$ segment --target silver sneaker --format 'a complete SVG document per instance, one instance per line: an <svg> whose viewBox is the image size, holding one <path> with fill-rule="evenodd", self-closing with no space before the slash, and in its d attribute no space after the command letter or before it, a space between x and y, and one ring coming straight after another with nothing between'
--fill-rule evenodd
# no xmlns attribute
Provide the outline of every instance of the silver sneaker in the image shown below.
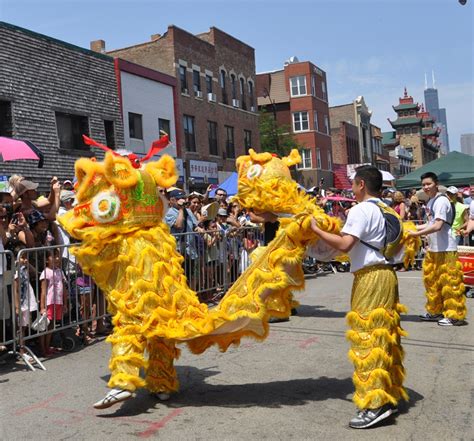
<svg viewBox="0 0 474 441"><path fill-rule="evenodd" d="M439 326L461 326L466 324L467 323L463 320L460 320L448 318L444 318L438 321L438 323Z"/></svg>
<svg viewBox="0 0 474 441"><path fill-rule="evenodd" d="M352 428L359 429L363 429L368 428L374 425L387 418L399 410L391 404L385 404L385 405L376 409L366 409L359 411L356 417L350 420L349 425Z"/></svg>
<svg viewBox="0 0 474 441"><path fill-rule="evenodd" d="M438 321L443 318L443 315L441 314L431 314L427 312L419 316L419 318L423 321Z"/></svg>

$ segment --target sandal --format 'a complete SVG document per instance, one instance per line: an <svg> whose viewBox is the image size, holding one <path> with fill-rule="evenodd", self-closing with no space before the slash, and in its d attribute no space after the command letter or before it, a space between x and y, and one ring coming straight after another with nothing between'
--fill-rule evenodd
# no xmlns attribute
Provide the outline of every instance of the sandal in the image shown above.
<svg viewBox="0 0 474 441"><path fill-rule="evenodd" d="M95 403L93 406L96 409L105 409L123 401L130 399L133 395L131 391L119 389L112 389L103 399Z"/></svg>

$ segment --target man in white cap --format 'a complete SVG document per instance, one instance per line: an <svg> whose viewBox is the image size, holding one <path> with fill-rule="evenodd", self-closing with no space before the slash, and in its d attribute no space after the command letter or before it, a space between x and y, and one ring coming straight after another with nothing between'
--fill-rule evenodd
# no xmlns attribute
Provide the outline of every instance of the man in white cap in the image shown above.
<svg viewBox="0 0 474 441"><path fill-rule="evenodd" d="M462 198L457 197L459 192L458 188L454 186L451 186L446 189L446 194L455 208L455 213L453 222L451 230L451 233L456 241L457 245L464 245L464 237L461 231L463 224L465 223L468 206L462 203Z"/></svg>

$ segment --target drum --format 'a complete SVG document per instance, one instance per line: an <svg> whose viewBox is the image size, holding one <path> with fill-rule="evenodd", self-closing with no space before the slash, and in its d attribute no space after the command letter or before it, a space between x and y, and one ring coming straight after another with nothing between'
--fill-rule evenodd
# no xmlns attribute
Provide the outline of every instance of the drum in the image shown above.
<svg viewBox="0 0 474 441"><path fill-rule="evenodd" d="M458 246L458 251L459 259L462 265L464 276L464 284L471 287L474 287L474 247L464 246Z"/></svg>

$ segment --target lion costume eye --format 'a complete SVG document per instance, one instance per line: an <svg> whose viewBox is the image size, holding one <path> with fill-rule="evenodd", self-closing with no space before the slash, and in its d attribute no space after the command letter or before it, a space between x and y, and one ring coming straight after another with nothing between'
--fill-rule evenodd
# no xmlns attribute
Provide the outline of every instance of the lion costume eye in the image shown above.
<svg viewBox="0 0 474 441"><path fill-rule="evenodd" d="M261 165L259 164L254 164L248 169L247 174L247 178L249 179L253 179L261 175L263 169Z"/></svg>
<svg viewBox="0 0 474 441"><path fill-rule="evenodd" d="M115 221L118 217L120 212L120 199L116 193L107 191L98 193L94 198L93 197L91 210L93 218L98 222L102 223L106 223Z"/></svg>

